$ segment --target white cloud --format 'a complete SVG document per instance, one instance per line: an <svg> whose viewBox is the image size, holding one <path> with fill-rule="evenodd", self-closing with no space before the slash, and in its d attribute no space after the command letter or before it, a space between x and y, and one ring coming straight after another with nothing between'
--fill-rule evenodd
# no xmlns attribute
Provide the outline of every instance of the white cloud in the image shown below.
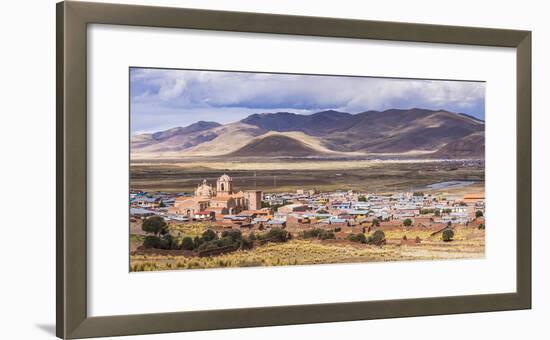
<svg viewBox="0 0 550 340"><path fill-rule="evenodd" d="M227 112L229 108L239 108L245 115L251 110L255 112L273 112L285 108L290 111L310 111L328 109L336 109L352 113L370 110L383 110L391 108L406 108L417 107L464 112L484 118L484 104L485 84L480 82L377 78L359 77L324 76L231 72L151 69L133 69L131 74L133 107L140 107L139 112L132 112L136 119L148 117L148 121L154 120L153 116L158 114L158 119L162 119L159 112L170 112L174 115L197 111L198 109ZM232 113L235 118L239 119L238 114Z"/></svg>

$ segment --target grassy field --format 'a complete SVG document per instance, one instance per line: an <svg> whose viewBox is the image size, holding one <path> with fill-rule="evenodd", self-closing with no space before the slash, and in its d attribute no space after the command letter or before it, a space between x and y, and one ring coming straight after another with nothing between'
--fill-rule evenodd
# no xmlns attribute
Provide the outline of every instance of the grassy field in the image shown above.
<svg viewBox="0 0 550 340"><path fill-rule="evenodd" d="M343 241L338 242L311 240L294 240L284 243L272 243L249 250L240 251L218 256L200 258L196 257L149 255L131 255L131 271L143 271L237 267L299 265L368 262L422 260L463 259L484 257L485 249L484 243L485 231L474 228L455 229L455 239L451 242L443 242L440 235L430 237L430 231L417 231L395 230L386 232L388 244L380 247ZM403 246L399 244L404 234L410 239L420 237L422 241L421 245Z"/></svg>
<svg viewBox="0 0 550 340"><path fill-rule="evenodd" d="M381 161L359 160L326 161L300 160L281 160L272 162L230 162L202 161L171 163L143 163L132 164L130 168L131 188L135 190L180 192L191 191L205 178L212 183L222 174L226 173L233 177L234 187L238 190L256 189L268 192L278 192L293 191L297 189L317 189L322 191L353 190L373 192L421 190L430 184L454 180L484 182L484 164L466 164L462 162L418 161Z"/></svg>

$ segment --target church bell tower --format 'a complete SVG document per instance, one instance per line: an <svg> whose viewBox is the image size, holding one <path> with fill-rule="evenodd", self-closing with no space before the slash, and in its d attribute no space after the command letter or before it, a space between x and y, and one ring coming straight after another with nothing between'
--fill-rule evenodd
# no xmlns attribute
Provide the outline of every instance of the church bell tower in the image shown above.
<svg viewBox="0 0 550 340"><path fill-rule="evenodd" d="M232 183L232 178L225 174L218 178L217 183L217 187L216 187L218 196L219 195L228 195L232 194L233 190Z"/></svg>

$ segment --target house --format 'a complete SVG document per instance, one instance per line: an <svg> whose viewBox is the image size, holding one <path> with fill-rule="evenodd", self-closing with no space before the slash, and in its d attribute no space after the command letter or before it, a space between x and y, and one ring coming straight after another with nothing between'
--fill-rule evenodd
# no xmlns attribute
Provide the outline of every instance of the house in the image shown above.
<svg viewBox="0 0 550 340"><path fill-rule="evenodd" d="M140 208L130 208L130 215L133 216L142 218L151 216L155 215L155 212L146 209Z"/></svg>
<svg viewBox="0 0 550 340"><path fill-rule="evenodd" d="M294 212L303 212L308 210L308 206L303 204L289 204L291 205L286 205L281 207L276 211L279 213L284 214L288 214Z"/></svg>
<svg viewBox="0 0 550 340"><path fill-rule="evenodd" d="M144 208L155 208L159 206L161 202L161 199L157 197L138 196L134 198L134 199L131 203L136 206Z"/></svg>
<svg viewBox="0 0 550 340"><path fill-rule="evenodd" d="M214 220L215 218L215 212L211 211L200 211L193 214L193 219L201 221L204 220Z"/></svg>

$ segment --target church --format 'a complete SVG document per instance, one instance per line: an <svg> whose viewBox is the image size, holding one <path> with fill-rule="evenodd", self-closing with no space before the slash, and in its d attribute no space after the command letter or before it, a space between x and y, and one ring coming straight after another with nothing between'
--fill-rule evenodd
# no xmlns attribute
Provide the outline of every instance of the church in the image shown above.
<svg viewBox="0 0 550 340"><path fill-rule="evenodd" d="M175 201L174 206L169 209L169 213L181 215L190 216L199 212L210 211L214 212L218 215L233 215L245 210L257 210L261 209L262 191L252 190L234 192L232 178L225 174L217 179L215 188L207 183L206 179L196 187L193 197L178 197Z"/></svg>

